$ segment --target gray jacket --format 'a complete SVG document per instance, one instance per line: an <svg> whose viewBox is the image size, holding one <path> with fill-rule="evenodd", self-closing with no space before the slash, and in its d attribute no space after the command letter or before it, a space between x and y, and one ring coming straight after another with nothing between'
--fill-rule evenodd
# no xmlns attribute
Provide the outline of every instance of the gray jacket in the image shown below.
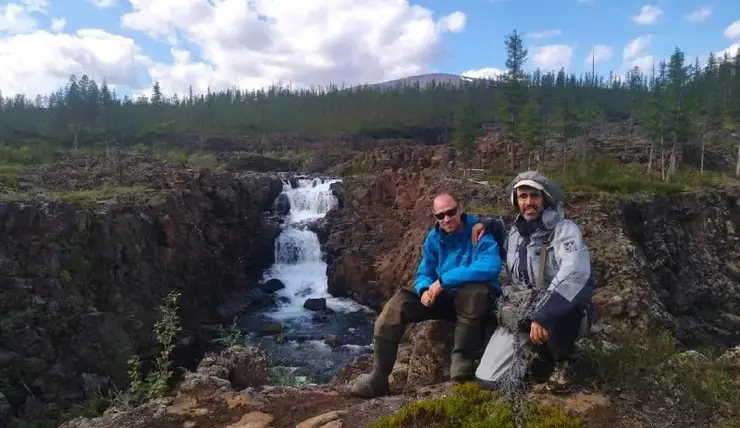
<svg viewBox="0 0 740 428"><path fill-rule="evenodd" d="M586 309L590 302L595 286L593 279L589 249L584 242L579 227L572 221L564 217L563 205L564 193L562 189L543 175L534 171L527 171L519 174L507 188L511 203L518 209L514 186L521 180L531 180L543 186L547 204L540 220L535 222L527 222L522 216L518 215L506 238L506 268L512 287L519 290L538 289L535 305L531 318L547 329L551 329L559 317L576 308ZM546 252L544 269L540 270L543 248Z"/></svg>

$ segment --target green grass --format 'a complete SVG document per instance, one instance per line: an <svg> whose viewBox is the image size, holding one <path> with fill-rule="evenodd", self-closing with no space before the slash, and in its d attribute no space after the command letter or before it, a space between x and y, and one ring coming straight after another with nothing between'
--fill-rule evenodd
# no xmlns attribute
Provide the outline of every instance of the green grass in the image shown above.
<svg viewBox="0 0 740 428"><path fill-rule="evenodd" d="M62 201L85 208L90 208L103 201L114 199L138 200L143 201L150 198L153 194L152 190L143 186L102 186L104 187L88 190L82 190L67 192L52 193L49 199Z"/></svg>
<svg viewBox="0 0 740 428"><path fill-rule="evenodd" d="M480 389L477 383L468 383L455 386L449 395L439 398L412 402L403 407L398 413L384 417L372 424L370 428L516 428L513 408L495 392ZM525 413L525 428L580 428L584 426L581 420L554 406L543 406L528 404Z"/></svg>
<svg viewBox="0 0 740 428"><path fill-rule="evenodd" d="M181 164L196 168L205 168L219 170L223 170L224 166L217 161L216 157L212 154L189 149L166 147L164 148L157 148L155 152L157 157L171 163ZM137 148L138 151L146 152L148 149L142 145Z"/></svg>
<svg viewBox="0 0 740 428"><path fill-rule="evenodd" d="M622 165L616 159L606 156L602 156L583 160L575 160L570 163L565 171L560 170L550 173L549 177L564 187L566 191L574 193L589 192L604 192L612 194L624 195L643 194L649 196L664 196L678 194L689 190L686 184L678 182L665 182L657 178L648 176L644 165Z"/></svg>
<svg viewBox="0 0 740 428"><path fill-rule="evenodd" d="M199 153L195 152L188 156L187 163L191 166L198 168L204 168L218 170L223 170L225 166L219 163L214 155L206 153Z"/></svg>
<svg viewBox="0 0 740 428"><path fill-rule="evenodd" d="M24 168L23 165L15 164L0 164L0 184L2 184L10 187L14 187L17 185Z"/></svg>
<svg viewBox="0 0 740 428"><path fill-rule="evenodd" d="M710 426L719 419L740 417L740 368L718 361L716 353L709 348L688 352L668 333L650 336L625 332L615 333L613 343L586 340L584 344L586 378L605 393L625 392L642 401L676 411L683 420Z"/></svg>
<svg viewBox="0 0 740 428"><path fill-rule="evenodd" d="M34 145L12 146L0 146L0 164L34 165L51 163L57 159L57 152L51 147L47 145L38 144Z"/></svg>
<svg viewBox="0 0 740 428"><path fill-rule="evenodd" d="M679 169L669 181L663 181L660 176L660 172L654 171L648 176L645 165L633 164L621 164L614 158L607 156L600 156L584 159L573 159L564 172L561 168L542 171L549 178L560 185L569 193L587 193L602 192L610 194L624 195L667 196L679 194L699 188L723 188L733 186L740 186L740 179L726 173L706 172L702 174L698 171L687 168ZM514 173L508 176L501 175L500 171L486 176L487 181L498 182L509 184L516 174Z"/></svg>
<svg viewBox="0 0 740 428"><path fill-rule="evenodd" d="M166 148L162 149L156 149L156 156L160 157L168 162L175 163L188 164L188 162L191 152L188 150L180 148Z"/></svg>

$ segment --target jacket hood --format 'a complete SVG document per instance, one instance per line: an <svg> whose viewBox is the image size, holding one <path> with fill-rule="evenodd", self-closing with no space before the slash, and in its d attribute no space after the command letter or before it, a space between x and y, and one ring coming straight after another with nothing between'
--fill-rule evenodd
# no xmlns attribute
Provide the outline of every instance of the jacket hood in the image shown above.
<svg viewBox="0 0 740 428"><path fill-rule="evenodd" d="M510 201L515 210L519 210L516 200L515 187L520 183L529 185L536 188L541 188L545 196L547 205L542 215L542 221L549 230L559 221L564 217L564 210L563 206L565 194L561 187L547 178L544 174L536 171L526 171L518 174L510 184L506 187L506 191L509 196ZM525 181L529 183L521 183Z"/></svg>

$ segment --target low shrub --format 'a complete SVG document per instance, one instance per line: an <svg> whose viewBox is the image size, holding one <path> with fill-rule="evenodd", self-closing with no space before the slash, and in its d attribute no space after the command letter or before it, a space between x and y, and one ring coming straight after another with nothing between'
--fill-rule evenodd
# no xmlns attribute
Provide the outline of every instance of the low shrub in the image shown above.
<svg viewBox="0 0 740 428"><path fill-rule="evenodd" d="M412 402L403 407L398 413L381 418L373 424L371 428L491 428L515 428L514 411L511 405L496 392L481 389L477 383L457 384L448 395L440 398ZM580 428L584 425L580 419L570 415L556 406L528 404L525 413L525 427L530 428Z"/></svg>

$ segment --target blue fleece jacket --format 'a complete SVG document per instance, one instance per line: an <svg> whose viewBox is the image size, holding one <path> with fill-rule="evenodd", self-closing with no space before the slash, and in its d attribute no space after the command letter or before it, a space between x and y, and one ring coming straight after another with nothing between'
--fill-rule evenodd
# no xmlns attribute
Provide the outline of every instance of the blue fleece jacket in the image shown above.
<svg viewBox="0 0 740 428"><path fill-rule="evenodd" d="M484 234L475 247L472 243L472 229L478 220L477 216L465 213L462 215L463 229L451 235L440 229L438 225L431 229L423 243L422 258L417 271L417 275L414 287L419 296L436 280L440 279L443 289L453 291L464 283L477 282L488 283L496 292L501 292L501 286L498 278L502 264L497 243L489 233Z"/></svg>

